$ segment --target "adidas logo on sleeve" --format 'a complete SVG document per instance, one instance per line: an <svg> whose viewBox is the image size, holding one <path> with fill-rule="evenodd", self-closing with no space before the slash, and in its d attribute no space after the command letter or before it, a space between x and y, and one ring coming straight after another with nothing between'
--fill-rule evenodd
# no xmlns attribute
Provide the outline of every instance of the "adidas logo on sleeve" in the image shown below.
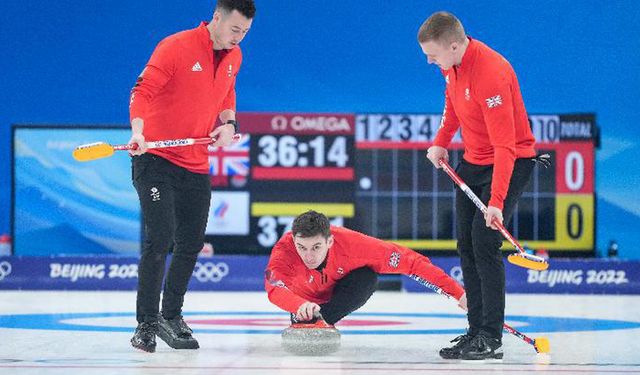
<svg viewBox="0 0 640 375"><path fill-rule="evenodd" d="M199 62L198 61L193 65L192 70L192 71L197 72L198 72L203 70Z"/></svg>

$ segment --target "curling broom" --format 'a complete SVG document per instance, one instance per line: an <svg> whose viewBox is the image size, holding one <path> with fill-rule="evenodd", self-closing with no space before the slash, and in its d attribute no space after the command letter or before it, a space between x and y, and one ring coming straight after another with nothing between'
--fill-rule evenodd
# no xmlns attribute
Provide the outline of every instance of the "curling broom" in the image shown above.
<svg viewBox="0 0 640 375"><path fill-rule="evenodd" d="M522 267L535 270L546 270L549 266L548 262L542 258L525 252L525 251L515 238L509 233L502 223L494 219L493 223L504 237L514 246L518 253L510 254L507 259L510 263ZM481 211L482 213L486 213L487 208L485 205L477 196L464 182L450 166L446 160L440 158L439 163L443 169L453 180L460 188L475 204Z"/></svg>
<svg viewBox="0 0 640 375"><path fill-rule="evenodd" d="M103 142L96 142L78 146L73 152L73 157L78 161L83 162L95 160L112 156L115 151L123 151L134 150L137 148L137 144L129 144L113 145ZM216 138L206 137L201 138L189 138L146 142L147 149L187 146L197 144L210 144L216 141ZM235 134L232 141L236 142L240 140L242 136L239 134Z"/></svg>

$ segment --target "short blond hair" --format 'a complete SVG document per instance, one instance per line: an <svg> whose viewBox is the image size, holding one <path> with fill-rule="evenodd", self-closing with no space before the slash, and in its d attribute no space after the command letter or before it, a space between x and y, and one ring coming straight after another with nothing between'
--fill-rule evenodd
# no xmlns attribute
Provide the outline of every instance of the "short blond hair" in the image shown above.
<svg viewBox="0 0 640 375"><path fill-rule="evenodd" d="M467 38L463 27L460 21L451 13L445 11L441 11L432 14L421 26L418 32L418 39L419 43L423 43L433 41L442 43L463 42Z"/></svg>

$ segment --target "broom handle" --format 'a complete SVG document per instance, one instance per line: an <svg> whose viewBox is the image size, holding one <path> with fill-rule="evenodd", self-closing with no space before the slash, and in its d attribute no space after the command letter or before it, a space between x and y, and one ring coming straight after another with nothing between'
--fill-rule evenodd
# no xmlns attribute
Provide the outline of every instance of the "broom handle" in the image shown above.
<svg viewBox="0 0 640 375"><path fill-rule="evenodd" d="M466 184L450 166L445 159L440 159L438 162L442 168L460 188L474 203L481 211L482 213L486 213L487 209L485 205L477 196ZM516 249L519 253L526 253L522 246L519 243L509 232L502 223L495 219L492 223L497 227L500 232Z"/></svg>
<svg viewBox="0 0 640 375"><path fill-rule="evenodd" d="M163 148L180 146L184 146L196 144L209 144L215 142L217 138L205 137L200 138L187 138L170 140L166 140L146 142L146 144L148 149ZM116 145L112 146L114 150L134 150L138 147L135 143L133 144L126 144ZM237 134L233 136L233 141L238 141L242 135Z"/></svg>

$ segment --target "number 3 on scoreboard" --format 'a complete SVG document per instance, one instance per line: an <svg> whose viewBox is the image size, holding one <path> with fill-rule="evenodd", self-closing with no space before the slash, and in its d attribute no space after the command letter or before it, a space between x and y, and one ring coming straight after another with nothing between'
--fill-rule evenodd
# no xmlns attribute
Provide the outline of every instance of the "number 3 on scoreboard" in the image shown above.
<svg viewBox="0 0 640 375"><path fill-rule="evenodd" d="M291 229L291 227L294 217L282 217L264 216L259 218L257 225L261 230L257 237L258 242L261 246L269 248L273 246L283 233Z"/></svg>
<svg viewBox="0 0 640 375"><path fill-rule="evenodd" d="M271 248L283 234L290 230L294 219L292 216L280 216L276 217L272 216L263 216L258 219L257 224L261 231L257 235L258 242L262 247ZM331 225L340 226L344 225L344 217L335 217L330 219Z"/></svg>

